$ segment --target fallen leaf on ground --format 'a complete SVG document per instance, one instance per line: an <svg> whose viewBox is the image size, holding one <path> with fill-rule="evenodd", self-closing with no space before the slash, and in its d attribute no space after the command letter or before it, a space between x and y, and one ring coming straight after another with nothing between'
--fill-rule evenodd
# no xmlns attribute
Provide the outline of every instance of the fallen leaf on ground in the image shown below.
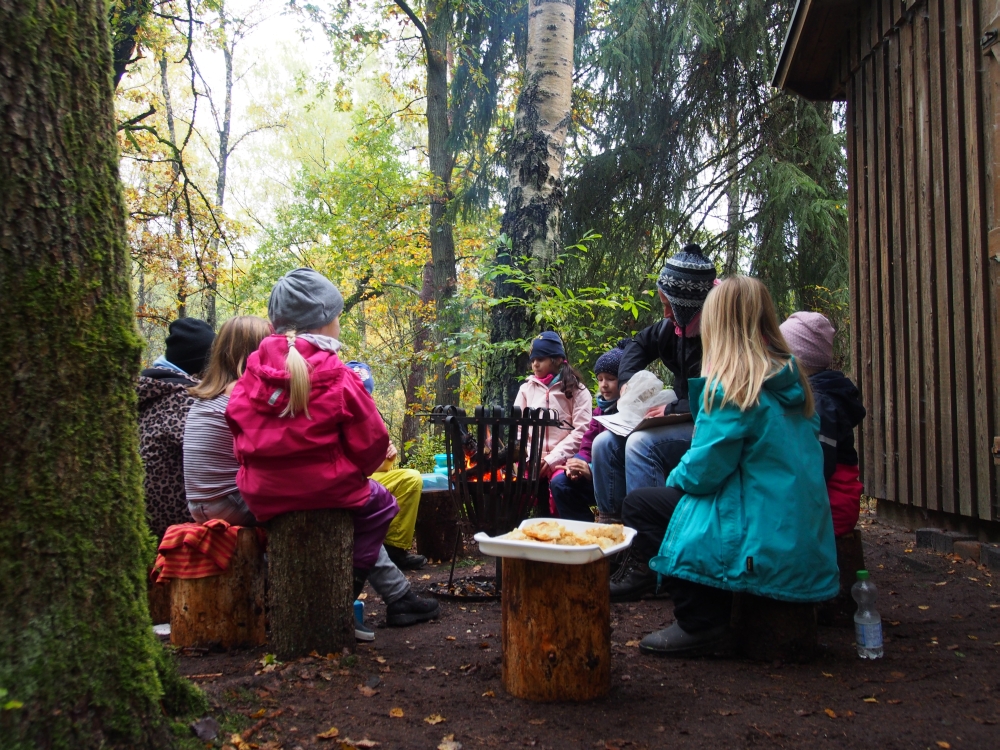
<svg viewBox="0 0 1000 750"><path fill-rule="evenodd" d="M900 625L900 621L888 621L888 624L891 626L895 626L893 627Z"/></svg>
<svg viewBox="0 0 1000 750"><path fill-rule="evenodd" d="M942 586L947 585L947 581L942 581L944 582L938 582L933 585L937 586Z"/></svg>
<svg viewBox="0 0 1000 750"><path fill-rule="evenodd" d="M923 610L927 610L930 608L929 605L918 605L918 609Z"/></svg>
<svg viewBox="0 0 1000 750"><path fill-rule="evenodd" d="M989 606L991 609L995 609L1000 608L1000 604L990 604Z"/></svg>
<svg viewBox="0 0 1000 750"><path fill-rule="evenodd" d="M822 675L827 678L831 678L833 677L833 673L821 672Z"/></svg>
<svg viewBox="0 0 1000 750"><path fill-rule="evenodd" d="M366 685L358 685L357 688L360 693L365 697L372 697L378 693L378 691Z"/></svg>
<svg viewBox="0 0 1000 750"><path fill-rule="evenodd" d="M398 707L395 707L389 710L389 716L395 718L401 718L404 716L404 712L402 708Z"/></svg>
<svg viewBox="0 0 1000 750"><path fill-rule="evenodd" d="M938 741L937 740L936 745L944 750L949 750L951 746L948 742L942 741Z"/></svg>
<svg viewBox="0 0 1000 750"><path fill-rule="evenodd" d="M430 579L430 575L428 574L426 574L421 576L421 580L428 580Z"/></svg>
<svg viewBox="0 0 1000 750"><path fill-rule="evenodd" d="M445 717L444 717L439 714L433 714L424 718L423 721L431 725L435 725L446 721Z"/></svg>
<svg viewBox="0 0 1000 750"><path fill-rule="evenodd" d="M742 712L737 711L727 710L719 710L718 713L722 716L727 716L738 715Z"/></svg>
<svg viewBox="0 0 1000 750"><path fill-rule="evenodd" d="M978 640L978 637L974 635L967 635L968 639L973 640Z"/></svg>
<svg viewBox="0 0 1000 750"><path fill-rule="evenodd" d="M380 664L385 664L387 660L383 657L381 656L377 656L374 660Z"/></svg>
<svg viewBox="0 0 1000 750"><path fill-rule="evenodd" d="M333 739L339 735L339 729L335 727L331 727L330 729L325 732L317 734L316 737L318 739Z"/></svg>
<svg viewBox="0 0 1000 750"><path fill-rule="evenodd" d="M794 712L796 716L803 717L809 716L813 714L813 712L808 710L797 710Z"/></svg>
<svg viewBox="0 0 1000 750"><path fill-rule="evenodd" d="M902 701L898 699L891 699L887 701L887 702L892 705L897 705L902 703Z"/></svg>
<svg viewBox="0 0 1000 750"><path fill-rule="evenodd" d="M264 716L266 712L266 709L262 708L257 711L251 714L249 718L258 719Z"/></svg>
<svg viewBox="0 0 1000 750"><path fill-rule="evenodd" d="M637 640L628 640L625 645L628 647L638 647L641 641Z"/></svg>
<svg viewBox="0 0 1000 750"><path fill-rule="evenodd" d="M381 744L377 741L371 740L366 738L361 740L355 741L352 743L354 747L364 749L376 748Z"/></svg>
<svg viewBox="0 0 1000 750"><path fill-rule="evenodd" d="M446 640L451 641L455 641L457 637L453 636L448 636L447 635Z"/></svg>
<svg viewBox="0 0 1000 750"><path fill-rule="evenodd" d="M454 740L454 734L449 734L444 736L441 743L437 746L437 750L462 750L462 744Z"/></svg>
<svg viewBox="0 0 1000 750"><path fill-rule="evenodd" d="M831 709L827 708L823 710L829 717L835 719L837 718L837 714Z"/></svg>
<svg viewBox="0 0 1000 750"><path fill-rule="evenodd" d="M956 650L959 648L958 644L953 644L946 647L947 650Z"/></svg>
<svg viewBox="0 0 1000 750"><path fill-rule="evenodd" d="M536 725L542 725L546 722L545 721L544 719L531 719L530 721L529 719L529 724Z"/></svg>
<svg viewBox="0 0 1000 750"><path fill-rule="evenodd" d="M426 671L436 670L436 666L427 666L422 668L425 670Z"/></svg>
<svg viewBox="0 0 1000 750"><path fill-rule="evenodd" d="M871 697L867 697L862 700L867 703L878 703L878 700L873 696Z"/></svg>
<svg viewBox="0 0 1000 750"><path fill-rule="evenodd" d="M481 695L484 697L495 697L495 695L494 691L490 690L485 692Z"/></svg>
<svg viewBox="0 0 1000 750"><path fill-rule="evenodd" d="M366 600L367 598L367 593L362 593L355 597L359 600Z"/></svg>

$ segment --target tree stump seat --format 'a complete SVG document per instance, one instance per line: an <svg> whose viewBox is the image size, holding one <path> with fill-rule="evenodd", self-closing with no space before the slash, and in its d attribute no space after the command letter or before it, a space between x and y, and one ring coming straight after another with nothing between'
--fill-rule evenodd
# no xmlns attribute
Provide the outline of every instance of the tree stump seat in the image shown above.
<svg viewBox="0 0 1000 750"><path fill-rule="evenodd" d="M353 516L348 510L319 509L281 514L267 521L270 619L269 643L275 654L284 660L307 656L311 652L340 654L344 648L353 651L355 646L353 608Z"/></svg>
<svg viewBox="0 0 1000 750"><path fill-rule="evenodd" d="M170 605L171 644L177 647L220 648L226 649L255 647L265 644L265 575L264 550L253 528L240 528L237 537L237 543L227 570L220 575L194 579L177 578L170 581L169 588L160 583L152 587L169 591Z"/></svg>
<svg viewBox="0 0 1000 750"><path fill-rule="evenodd" d="M809 662L816 656L818 649L818 628L815 604L787 602L736 592L733 601L731 625L734 633L736 654L755 661L801 663Z"/></svg>
<svg viewBox="0 0 1000 750"><path fill-rule="evenodd" d="M586 701L607 695L610 689L610 586L609 563L607 557L585 565L569 565L505 558L502 562L503 589L502 598L502 679L504 688L513 696L539 702L564 701Z"/></svg>

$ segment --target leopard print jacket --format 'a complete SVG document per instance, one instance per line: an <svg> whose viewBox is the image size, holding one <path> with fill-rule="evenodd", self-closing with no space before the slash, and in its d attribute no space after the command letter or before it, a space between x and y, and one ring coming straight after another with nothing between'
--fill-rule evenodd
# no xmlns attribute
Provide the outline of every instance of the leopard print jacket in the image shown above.
<svg viewBox="0 0 1000 750"><path fill-rule="evenodd" d="M192 378L186 378L175 372L156 368L144 370L138 381L137 388L139 405L140 453L145 469L144 489L148 523L151 530L159 541L169 526L193 521L188 509L185 495L183 461L183 438L187 415L194 398L187 394L187 388L199 382Z"/></svg>

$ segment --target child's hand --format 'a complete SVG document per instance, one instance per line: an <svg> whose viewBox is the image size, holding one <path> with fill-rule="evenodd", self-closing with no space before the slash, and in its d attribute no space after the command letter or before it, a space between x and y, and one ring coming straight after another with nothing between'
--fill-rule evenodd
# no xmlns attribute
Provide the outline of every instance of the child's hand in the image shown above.
<svg viewBox="0 0 1000 750"><path fill-rule="evenodd" d="M540 477L544 479L548 479L553 474L554 470L543 458L540 462L540 466L539 473Z"/></svg>
<svg viewBox="0 0 1000 750"><path fill-rule="evenodd" d="M565 471L569 479L573 480L580 479L591 479L591 471L589 465L583 460L576 458L572 458L567 460L565 467Z"/></svg>
<svg viewBox="0 0 1000 750"><path fill-rule="evenodd" d="M386 456L386 461L390 463L394 461L398 455L398 451L392 442L390 441Z"/></svg>
<svg viewBox="0 0 1000 750"><path fill-rule="evenodd" d="M660 417L664 416L666 407L664 406L660 406L658 407L654 407L647 411L644 417L648 419Z"/></svg>

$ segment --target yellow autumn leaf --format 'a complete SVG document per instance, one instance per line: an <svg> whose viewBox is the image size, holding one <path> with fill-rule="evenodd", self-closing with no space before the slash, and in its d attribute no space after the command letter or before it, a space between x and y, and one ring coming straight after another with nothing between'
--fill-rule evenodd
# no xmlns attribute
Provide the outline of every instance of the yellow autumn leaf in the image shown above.
<svg viewBox="0 0 1000 750"><path fill-rule="evenodd" d="M833 677L833 673L821 672L822 675L827 678L831 678Z"/></svg>
<svg viewBox="0 0 1000 750"><path fill-rule="evenodd" d="M929 605L918 605L918 609L926 611L927 610L930 608Z"/></svg>
<svg viewBox="0 0 1000 750"><path fill-rule="evenodd" d="M837 718L837 714L831 709L827 708L823 710L829 717L835 719Z"/></svg>
<svg viewBox="0 0 1000 750"><path fill-rule="evenodd" d="M862 700L867 703L878 703L878 700L873 696L871 697L867 697Z"/></svg>
<svg viewBox="0 0 1000 750"><path fill-rule="evenodd" d="M949 743L945 741L938 741L937 740L936 745L944 750L950 750L951 747Z"/></svg>
<svg viewBox="0 0 1000 750"><path fill-rule="evenodd" d="M404 716L404 712L402 708L398 707L395 707L389 710L389 716L395 718L401 718Z"/></svg>
<svg viewBox="0 0 1000 750"><path fill-rule="evenodd" d="M444 717L439 714L432 714L431 716L425 717L423 721L431 725L435 725L447 721Z"/></svg>
<svg viewBox="0 0 1000 750"><path fill-rule="evenodd" d="M481 695L484 697L495 697L495 695L494 691L490 690L485 692Z"/></svg>
<svg viewBox="0 0 1000 750"><path fill-rule="evenodd" d="M631 641L627 641L625 645L628 647L638 647L641 641L637 640L629 640Z"/></svg>
<svg viewBox="0 0 1000 750"><path fill-rule="evenodd" d="M339 735L339 729L335 727L331 727L330 729L325 732L320 733L316 735L316 739L333 739Z"/></svg>

